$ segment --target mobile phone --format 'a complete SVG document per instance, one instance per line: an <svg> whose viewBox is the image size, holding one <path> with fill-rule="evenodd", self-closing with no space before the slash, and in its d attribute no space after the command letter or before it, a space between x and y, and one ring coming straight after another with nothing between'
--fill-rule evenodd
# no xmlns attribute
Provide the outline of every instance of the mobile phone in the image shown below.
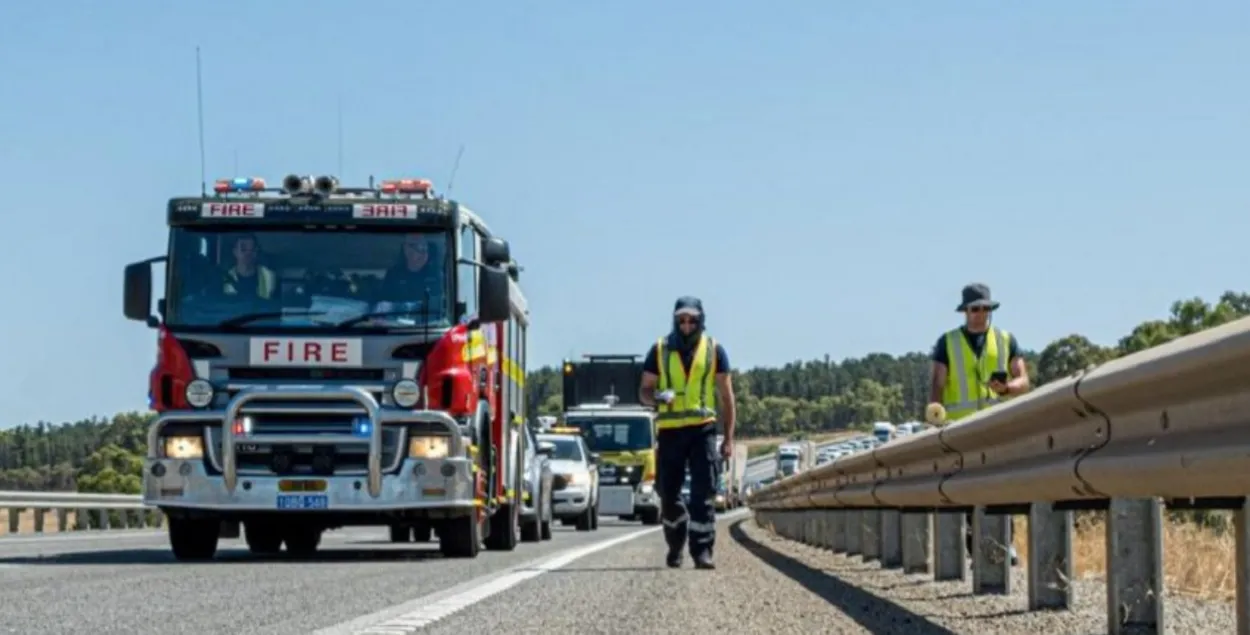
<svg viewBox="0 0 1250 635"><path fill-rule="evenodd" d="M1009 381L1009 376L1007 372L1003 371L996 371L990 374L990 381L996 381L1005 384Z"/></svg>

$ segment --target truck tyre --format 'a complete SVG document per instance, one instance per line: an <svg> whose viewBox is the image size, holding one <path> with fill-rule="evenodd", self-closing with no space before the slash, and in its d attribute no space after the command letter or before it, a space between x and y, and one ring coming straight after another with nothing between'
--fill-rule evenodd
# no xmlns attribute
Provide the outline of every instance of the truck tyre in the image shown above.
<svg viewBox="0 0 1250 635"><path fill-rule="evenodd" d="M411 531L413 541L419 543L426 543L430 541L432 536L432 531L430 525L414 525Z"/></svg>
<svg viewBox="0 0 1250 635"><path fill-rule="evenodd" d="M409 541L412 533L411 528L406 525L391 525L389 528L390 542L395 543L405 543Z"/></svg>
<svg viewBox="0 0 1250 635"><path fill-rule="evenodd" d="M641 512L642 522L643 525L652 526L660 524L660 515L659 510L646 509Z"/></svg>
<svg viewBox="0 0 1250 635"><path fill-rule="evenodd" d="M290 555L301 557L311 556L317 552L322 535L322 530L318 528L292 527L285 532L284 540L287 551Z"/></svg>
<svg viewBox="0 0 1250 635"><path fill-rule="evenodd" d="M283 538L276 527L271 524L255 521L244 523L245 540L250 552L255 555L265 556L278 554L281 550Z"/></svg>
<svg viewBox="0 0 1250 635"><path fill-rule="evenodd" d="M585 511L576 518L576 531L590 531L594 528L593 519L593 507L588 507Z"/></svg>
<svg viewBox="0 0 1250 635"><path fill-rule="evenodd" d="M485 541L486 549L494 551L510 551L516 549L519 518L519 507L513 503L508 503L500 507L490 519L490 530Z"/></svg>
<svg viewBox="0 0 1250 635"><path fill-rule="evenodd" d="M599 514L598 503L592 508L591 523L591 530L597 530L599 527Z"/></svg>
<svg viewBox="0 0 1250 635"><path fill-rule="evenodd" d="M439 533L440 550L445 557L454 558L476 558L480 552L481 542L481 530L476 517L476 512L472 512L467 515L446 520Z"/></svg>
<svg viewBox="0 0 1250 635"><path fill-rule="evenodd" d="M169 537L172 551L175 558L180 561L194 561L211 560L215 555L218 546L219 534L219 522L215 520L206 520L179 518L169 518Z"/></svg>

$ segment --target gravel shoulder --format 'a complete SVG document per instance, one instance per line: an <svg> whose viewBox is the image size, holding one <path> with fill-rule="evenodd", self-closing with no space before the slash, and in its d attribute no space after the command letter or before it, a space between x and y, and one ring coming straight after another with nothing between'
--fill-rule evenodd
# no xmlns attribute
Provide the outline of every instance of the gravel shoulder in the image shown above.
<svg viewBox="0 0 1250 635"><path fill-rule="evenodd" d="M1105 633L1105 593L1099 581L1075 581L1076 608L1063 612L1027 612L1025 569L1015 569L1012 595L973 597L969 581L936 583L928 576L882 570L878 565L781 539L748 518L722 522L717 537L717 571L694 571L689 564L677 572L663 567L664 542L660 534L648 535L578 561L523 584L421 631L441 635L499 631L559 634L680 632L684 631L738 633L932 634L1079 635ZM1166 633L1205 634L1235 632L1231 606L1168 597Z"/></svg>

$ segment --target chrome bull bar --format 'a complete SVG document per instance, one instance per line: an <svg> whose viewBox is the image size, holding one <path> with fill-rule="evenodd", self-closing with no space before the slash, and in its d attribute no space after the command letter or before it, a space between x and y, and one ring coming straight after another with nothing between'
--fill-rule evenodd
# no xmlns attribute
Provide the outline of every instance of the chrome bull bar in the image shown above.
<svg viewBox="0 0 1250 635"><path fill-rule="evenodd" d="M231 398L224 411L186 411L161 415L149 430L148 440L150 451L154 455L160 443L160 430L167 423L201 421L218 418L222 419L222 475L227 492L234 493L238 483L236 440L257 444L316 444L333 445L360 442L360 436L336 434L313 435L253 434L235 435L234 423L248 404L259 402L318 402L351 401L361 406L370 422L367 463L367 491L373 499L382 495L382 426L420 423L441 424L449 434L448 454L455 457L464 456L464 443L458 422L445 412L429 410L399 410L383 409L368 391L360 388L302 385L277 387L257 386L242 389ZM300 407L286 406L283 412L316 414L323 411L314 404Z"/></svg>

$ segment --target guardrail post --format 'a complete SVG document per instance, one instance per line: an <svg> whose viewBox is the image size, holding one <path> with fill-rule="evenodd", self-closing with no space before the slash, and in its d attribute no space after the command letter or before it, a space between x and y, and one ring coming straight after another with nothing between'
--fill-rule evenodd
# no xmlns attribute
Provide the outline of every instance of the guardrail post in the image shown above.
<svg viewBox="0 0 1250 635"><path fill-rule="evenodd" d="M84 509L77 509L75 512L75 530L89 530L91 527L91 514L90 510Z"/></svg>
<svg viewBox="0 0 1250 635"><path fill-rule="evenodd" d="M1236 594L1235 603L1237 635L1250 635L1250 499L1243 498L1240 506L1234 512L1233 525L1235 537L1235 574Z"/></svg>
<svg viewBox="0 0 1250 635"><path fill-rule="evenodd" d="M878 559L880 555L881 511L877 509L868 509L861 513L862 520L861 525L862 530L861 539L862 560L866 562Z"/></svg>
<svg viewBox="0 0 1250 635"><path fill-rule="evenodd" d="M934 558L935 580L939 581L960 580L966 579L966 561L967 553L965 541L966 527L965 514L961 511L950 512L942 511L935 514L934 527L935 539Z"/></svg>
<svg viewBox="0 0 1250 635"><path fill-rule="evenodd" d="M862 551L861 541L862 537L863 512L860 510L852 510L845 512L846 516L845 526L846 532L846 554L849 556L860 555Z"/></svg>
<svg viewBox="0 0 1250 635"><path fill-rule="evenodd" d="M1143 499L1112 499L1107 512L1106 525L1106 567L1108 630L1109 635L1117 635L1131 631L1164 632L1163 606L1162 529L1162 506L1157 498Z"/></svg>
<svg viewBox="0 0 1250 635"><path fill-rule="evenodd" d="M904 573L928 573L930 569L929 563L932 515L927 513L909 513L903 512L901 516L901 554Z"/></svg>
<svg viewBox="0 0 1250 635"><path fill-rule="evenodd" d="M1033 503L1030 507L1028 521L1028 601L1030 610L1057 609L1069 609L1073 601L1073 565L1072 542L1073 523L1072 512L1054 510L1051 503Z"/></svg>
<svg viewBox="0 0 1250 635"><path fill-rule="evenodd" d="M59 532L66 532L68 529L68 520L69 510L62 508L57 510L57 524Z"/></svg>
<svg viewBox="0 0 1250 635"><path fill-rule="evenodd" d="M832 551L836 553L845 553L847 550L847 528L848 512L838 510L830 512L832 528L831 545Z"/></svg>
<svg viewBox="0 0 1250 635"><path fill-rule="evenodd" d="M14 534L18 533L20 526L20 516L23 509L17 508L9 508L8 512L9 528L9 533Z"/></svg>
<svg viewBox="0 0 1250 635"><path fill-rule="evenodd" d="M1010 594L1011 590L1011 515L987 514L984 507L979 506L974 509L972 538L973 552L973 594Z"/></svg>
<svg viewBox="0 0 1250 635"><path fill-rule="evenodd" d="M43 533L45 529L44 524L46 509L33 509L34 517L34 530L38 533Z"/></svg>
<svg viewBox="0 0 1250 635"><path fill-rule="evenodd" d="M887 568L896 568L901 566L902 560L901 518L899 511L890 509L880 510L881 536L880 558L882 567Z"/></svg>
<svg viewBox="0 0 1250 635"><path fill-rule="evenodd" d="M109 510L105 509L97 510L100 520L100 530L109 530L111 527L111 519Z"/></svg>

